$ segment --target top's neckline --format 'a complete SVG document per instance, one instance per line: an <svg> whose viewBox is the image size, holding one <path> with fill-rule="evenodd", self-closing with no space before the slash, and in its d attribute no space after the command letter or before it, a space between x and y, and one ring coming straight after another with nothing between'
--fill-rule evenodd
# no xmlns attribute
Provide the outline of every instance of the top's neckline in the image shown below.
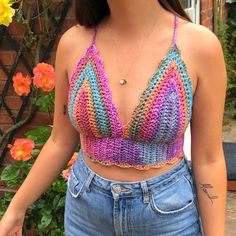
<svg viewBox="0 0 236 236"><path fill-rule="evenodd" d="M109 95L109 100L115 110L117 119L119 124L118 124L123 133L124 132L127 131L136 115L137 112L147 92L150 87L151 83L156 76L160 71L160 70L164 65L166 61L169 57L171 53L171 52L176 51L174 52L178 53L179 58L183 65L185 69L186 74L191 87L192 89L192 80L190 76L189 75L185 61L182 59L180 50L177 45L176 42L177 17L175 17L175 24L174 28L175 28L172 42L168 49L167 48L167 52L165 55L159 62L155 70L149 78L147 82L147 84L144 89L138 97L138 102L134 109L133 110L130 117L128 121L124 124L121 121L117 106L116 105L113 101L112 90L109 84L109 80L105 69L105 64L103 60L95 43L96 36L97 34L97 30L94 32L96 32L93 37L92 42L86 49L84 53L79 59L70 79L71 81L75 77L77 69L85 58L88 57L91 52L92 52L95 57L97 58L98 62L101 67L102 73L104 78L103 79L108 89ZM192 93L191 94L193 97Z"/></svg>
<svg viewBox="0 0 236 236"><path fill-rule="evenodd" d="M121 121L117 106L116 105L113 101L112 90L109 84L109 82L107 74L105 68L104 62L99 53L99 51L95 44L93 44L86 48L84 55L80 57L73 73L71 77L71 80L75 78L76 74L78 68L86 57L89 57L90 53L91 53L95 56L98 61L99 65L101 66L101 70L103 75L103 80L106 85L107 88L109 93L109 101L112 105L114 109L116 114L116 118L118 121L118 126L122 133L123 133L127 132L132 123L133 120L136 116L136 114L145 96L145 95L150 87L153 80L158 74L165 63L168 59L171 53L174 51L178 54L178 57L185 69L185 73L188 79L191 89L193 85L191 77L189 75L186 64L182 58L181 59L181 54L180 50L177 46L176 44L170 46L167 51L166 55L161 59L152 75L150 76L148 80L147 85L145 88L138 97L138 103L133 110L130 117L128 121L124 124ZM192 93L191 94L193 97Z"/></svg>
<svg viewBox="0 0 236 236"><path fill-rule="evenodd" d="M192 80L188 74L186 65L184 61L181 57L181 54L179 49L176 44L171 44L168 49L166 54L165 55L159 62L155 70L149 78L147 82L147 84L144 89L138 97L138 102L137 104L131 113L131 115L128 121L124 124L121 121L117 106L116 105L113 101L112 90L109 84L109 80L105 69L105 65L104 62L99 53L99 51L95 44L91 44L86 51L85 56L90 52L95 53L92 55L95 55L97 59L102 71L104 75L104 82L105 82L108 89L110 95L109 99L112 105L115 109L117 118L120 126L123 132L129 128L132 123L132 122L135 117L135 115L140 107L141 104L144 99L145 96L149 89L154 78L160 73L160 69L162 68L172 52L175 51L179 56L179 58L183 64L186 70L186 74L191 87L192 89Z"/></svg>

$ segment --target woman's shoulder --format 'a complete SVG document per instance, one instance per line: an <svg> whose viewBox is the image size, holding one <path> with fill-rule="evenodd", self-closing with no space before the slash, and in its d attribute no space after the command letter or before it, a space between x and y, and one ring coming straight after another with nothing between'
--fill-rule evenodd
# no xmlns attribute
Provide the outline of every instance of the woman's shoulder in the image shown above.
<svg viewBox="0 0 236 236"><path fill-rule="evenodd" d="M185 37L184 41L188 46L188 50L193 53L194 58L203 62L203 61L219 55L219 53L222 53L222 47L221 43L219 39L215 33L205 26L191 22L188 22L184 20L181 20L179 29L182 33L183 37Z"/></svg>
<svg viewBox="0 0 236 236"><path fill-rule="evenodd" d="M75 24L66 30L61 36L59 40L58 47L60 47L60 49L68 53L77 50L81 51L89 44L92 39L92 37L94 30L93 28L88 28L78 24Z"/></svg>
<svg viewBox="0 0 236 236"><path fill-rule="evenodd" d="M77 60L84 54L86 46L87 48L90 43L91 43L92 37L94 30L91 28L86 28L80 25L73 25L73 26L69 28L63 33L59 39L59 40L56 51L56 57L60 63L65 69L70 75L73 70Z"/></svg>
<svg viewBox="0 0 236 236"><path fill-rule="evenodd" d="M205 26L184 20L180 19L179 24L177 35L177 45L182 53L181 54L186 60L189 64L188 65L192 67L193 74L192 78L196 78L196 88L199 81L203 79L204 80L208 80L212 82L214 79L213 72L219 70L217 69L222 68L223 61L224 59L223 48L219 39L216 34ZM218 65L218 68L215 66Z"/></svg>

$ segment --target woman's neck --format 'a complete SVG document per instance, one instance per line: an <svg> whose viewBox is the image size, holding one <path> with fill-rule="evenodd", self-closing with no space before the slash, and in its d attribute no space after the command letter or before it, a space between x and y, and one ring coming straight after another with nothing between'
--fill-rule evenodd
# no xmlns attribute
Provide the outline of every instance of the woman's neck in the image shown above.
<svg viewBox="0 0 236 236"><path fill-rule="evenodd" d="M160 4L157 0L107 0L110 10L109 21L112 26L116 28L117 31L121 31L125 34L125 31L129 32L136 32L142 29L148 27L158 16L157 23L161 24L161 20L166 13L166 11Z"/></svg>

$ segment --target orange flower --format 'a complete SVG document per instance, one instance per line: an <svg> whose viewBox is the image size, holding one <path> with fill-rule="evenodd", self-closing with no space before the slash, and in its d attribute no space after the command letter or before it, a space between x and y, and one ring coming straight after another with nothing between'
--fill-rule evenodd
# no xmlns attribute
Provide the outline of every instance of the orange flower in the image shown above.
<svg viewBox="0 0 236 236"><path fill-rule="evenodd" d="M34 149L35 145L34 141L33 141L29 139L23 138L18 138L20 139L16 139L13 145L9 144L8 145L9 149L10 147L10 153L13 159L17 160L21 160L26 161L30 159L32 157L31 152Z"/></svg>
<svg viewBox="0 0 236 236"><path fill-rule="evenodd" d="M73 156L72 157L68 163L68 166L70 166L74 164L77 158L78 152L74 152Z"/></svg>
<svg viewBox="0 0 236 236"><path fill-rule="evenodd" d="M34 77L33 83L37 88L41 88L43 91L48 92L52 90L55 86L55 72L53 66L49 64L42 62L43 63L38 63L37 66L33 69Z"/></svg>
<svg viewBox="0 0 236 236"><path fill-rule="evenodd" d="M78 152L74 152L73 156L72 157L68 163L67 165L67 169L66 169L62 171L62 175L66 181L68 178L73 165L75 162L77 158L78 154Z"/></svg>
<svg viewBox="0 0 236 236"><path fill-rule="evenodd" d="M23 96L27 96L30 92L31 79L29 79L31 78L27 75L25 78L21 72L19 72L14 76L13 77L13 86L16 93L20 96L25 95Z"/></svg>

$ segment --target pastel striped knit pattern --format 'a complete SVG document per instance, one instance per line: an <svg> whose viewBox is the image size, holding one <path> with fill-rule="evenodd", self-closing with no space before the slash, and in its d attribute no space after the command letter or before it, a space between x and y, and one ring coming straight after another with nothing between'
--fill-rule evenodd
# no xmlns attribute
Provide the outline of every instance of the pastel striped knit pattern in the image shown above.
<svg viewBox="0 0 236 236"><path fill-rule="evenodd" d="M93 161L106 165L116 165L122 167L131 167L142 170L159 167L169 163L173 163L185 155L183 150L184 140L184 133L190 121L192 113L192 80L188 75L186 65L181 57L180 52L176 44L177 18L175 15L174 32L173 42L166 55L158 65L156 70L148 81L148 85L143 91L129 121L123 125L119 118L118 110L112 99L112 92L109 86L107 75L104 68L104 64L95 45L96 30L91 44L86 50L83 56L79 58L78 62L70 79L70 84L68 96L68 111L73 127L80 132L82 153L86 155Z"/></svg>

